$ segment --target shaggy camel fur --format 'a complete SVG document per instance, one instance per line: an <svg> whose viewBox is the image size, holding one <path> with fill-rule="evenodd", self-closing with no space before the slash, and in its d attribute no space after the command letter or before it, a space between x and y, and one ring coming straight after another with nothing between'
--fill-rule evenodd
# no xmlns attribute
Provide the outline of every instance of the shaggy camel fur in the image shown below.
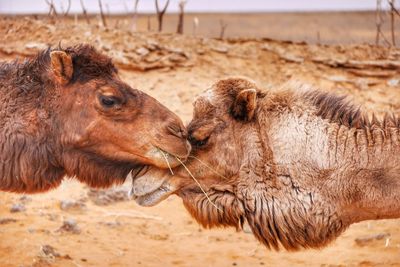
<svg viewBox="0 0 400 267"><path fill-rule="evenodd" d="M139 171L145 165L153 165L163 168L167 167L163 156L168 152L185 160L190 148L186 140L186 134L181 121L178 117L151 97L138 90L133 89L121 81L110 58L97 52L94 48L88 45L80 45L63 49L47 49L31 59L0 64L0 189L6 191L29 193L46 191L59 185L65 175L75 177L93 187L104 187L123 182L131 170Z"/></svg>
<svg viewBox="0 0 400 267"><path fill-rule="evenodd" d="M254 82L244 79L231 78L219 81L194 102L194 116L188 127L189 139L193 148L192 155L186 165L205 191L205 195L183 166L173 169L175 176L171 177L168 170L153 169L133 184L137 202L143 205L153 205L173 193L178 194L193 217L205 227L224 226L242 227L247 222L256 238L269 248L292 250L323 247L340 235L350 224L365 220L395 218L400 218L400 119L393 116L386 116L381 122L373 116L371 120L342 97L318 91L294 87L289 84L276 92L260 90ZM145 191L142 181L151 179L158 180L152 188L148 184ZM161 188L165 193L155 195Z"/></svg>

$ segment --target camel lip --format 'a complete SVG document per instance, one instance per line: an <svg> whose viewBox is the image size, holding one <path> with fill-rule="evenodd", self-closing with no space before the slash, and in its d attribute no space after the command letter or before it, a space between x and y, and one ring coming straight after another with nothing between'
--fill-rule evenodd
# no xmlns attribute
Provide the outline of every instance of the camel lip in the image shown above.
<svg viewBox="0 0 400 267"><path fill-rule="evenodd" d="M133 200L135 200L139 205L144 206L151 206L155 205L165 199L170 195L176 192L178 188L176 184L174 183L171 175L168 170L148 167L144 170L138 172L138 176L134 179L132 179L132 186L129 194Z"/></svg>
<svg viewBox="0 0 400 267"><path fill-rule="evenodd" d="M154 206L164 200L175 192L168 183L163 183L161 186L154 190L141 195L135 195L133 191L133 186L130 193L132 197L132 198L138 205L146 207Z"/></svg>

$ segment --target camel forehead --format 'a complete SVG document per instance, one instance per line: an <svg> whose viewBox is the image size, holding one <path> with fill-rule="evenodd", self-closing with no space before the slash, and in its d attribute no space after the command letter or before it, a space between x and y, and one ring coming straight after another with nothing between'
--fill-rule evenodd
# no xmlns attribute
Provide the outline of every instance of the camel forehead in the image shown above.
<svg viewBox="0 0 400 267"><path fill-rule="evenodd" d="M212 89L208 89L196 97L193 103L194 111L195 114L202 116L202 115L209 114L214 111L218 105L217 104L217 98L215 95L215 91L214 93Z"/></svg>
<svg viewBox="0 0 400 267"><path fill-rule="evenodd" d="M210 106L214 106L216 99L215 93L212 88L210 88L204 91L195 98L193 104L194 107Z"/></svg>
<svg viewBox="0 0 400 267"><path fill-rule="evenodd" d="M215 98L215 93L213 89L214 88L210 88L206 90L201 94L200 94L198 98L201 98L205 100L206 101L210 102L212 104Z"/></svg>

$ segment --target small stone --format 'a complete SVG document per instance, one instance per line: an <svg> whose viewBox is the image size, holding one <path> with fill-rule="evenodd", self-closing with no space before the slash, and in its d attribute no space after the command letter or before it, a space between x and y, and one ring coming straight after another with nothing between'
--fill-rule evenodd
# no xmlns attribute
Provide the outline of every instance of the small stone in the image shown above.
<svg viewBox="0 0 400 267"><path fill-rule="evenodd" d="M151 235L150 238L154 240L164 241L169 239L169 235L167 234L154 234L156 235Z"/></svg>
<svg viewBox="0 0 400 267"><path fill-rule="evenodd" d="M122 225L121 223L117 221L105 222L101 221L100 223L99 221L99 224L109 227L114 228L118 227Z"/></svg>
<svg viewBox="0 0 400 267"><path fill-rule="evenodd" d="M15 204L13 204L10 209L10 212L14 213L18 212L22 212L26 210L25 206L23 205L25 204L19 203Z"/></svg>
<svg viewBox="0 0 400 267"><path fill-rule="evenodd" d="M88 195L89 199L94 202L94 204L101 206L109 205L118 202L129 201L130 199L128 195L128 190L118 189L100 190L96 190L92 189L88 191Z"/></svg>
<svg viewBox="0 0 400 267"><path fill-rule="evenodd" d="M55 221L59 219L59 215L57 214L50 213L45 215L50 221Z"/></svg>
<svg viewBox="0 0 400 267"><path fill-rule="evenodd" d="M32 198L25 195L21 197L20 196L19 200L24 203L26 203L32 201Z"/></svg>
<svg viewBox="0 0 400 267"><path fill-rule="evenodd" d="M400 83L400 79L391 79L387 81L387 84L392 87L398 86Z"/></svg>
<svg viewBox="0 0 400 267"><path fill-rule="evenodd" d="M17 222L17 220L13 218L1 218L0 221L0 225L11 223Z"/></svg>
<svg viewBox="0 0 400 267"><path fill-rule="evenodd" d="M69 232L75 234L80 234L81 232L81 231L78 226L76 221L75 220L75 219L70 218L65 220L64 219L63 225L56 231L59 232Z"/></svg>
<svg viewBox="0 0 400 267"><path fill-rule="evenodd" d="M372 235L364 237L358 238L355 239L355 243L360 246L365 246L373 242L374 241L386 239L390 237L390 233L379 233L381 234Z"/></svg>
<svg viewBox="0 0 400 267"><path fill-rule="evenodd" d="M141 56L145 56L149 54L150 52L149 50L143 47L141 47L135 50L135 52L139 55Z"/></svg>
<svg viewBox="0 0 400 267"><path fill-rule="evenodd" d="M48 47L47 45L43 43L34 42L30 42L25 45L25 48L30 49L35 49L42 50L47 48Z"/></svg>
<svg viewBox="0 0 400 267"><path fill-rule="evenodd" d="M177 54L172 54L167 58L172 62L183 62L187 60L187 58L181 55Z"/></svg>
<svg viewBox="0 0 400 267"><path fill-rule="evenodd" d="M223 53L228 53L228 49L229 51L228 47L222 46L215 46L211 47L212 50L216 52Z"/></svg>
<svg viewBox="0 0 400 267"><path fill-rule="evenodd" d="M332 76L327 76L327 78L329 81L336 82L347 82L350 80L346 77L341 75L330 75Z"/></svg>
<svg viewBox="0 0 400 267"><path fill-rule="evenodd" d="M147 49L151 50L149 51L159 50L160 48L159 42L158 44L156 41L152 40L148 40L146 45Z"/></svg>
<svg viewBox="0 0 400 267"><path fill-rule="evenodd" d="M77 211L78 210L84 210L86 207L87 206L83 203L78 201L70 200L64 200L60 201L60 209L65 211L69 211L73 210Z"/></svg>
<svg viewBox="0 0 400 267"><path fill-rule="evenodd" d="M200 55L203 55L207 52L203 49L200 49L200 48L196 50L196 53Z"/></svg>
<svg viewBox="0 0 400 267"><path fill-rule="evenodd" d="M55 248L49 245L45 245L41 247L41 251L45 254L43 255L54 257L54 258L56 257L60 257L60 255L55 249Z"/></svg>

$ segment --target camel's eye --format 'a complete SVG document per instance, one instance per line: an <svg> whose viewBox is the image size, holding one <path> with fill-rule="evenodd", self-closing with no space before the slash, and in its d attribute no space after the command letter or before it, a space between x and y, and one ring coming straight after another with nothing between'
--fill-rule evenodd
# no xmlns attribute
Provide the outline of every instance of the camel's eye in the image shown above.
<svg viewBox="0 0 400 267"><path fill-rule="evenodd" d="M191 122L188 126L188 141L194 146L201 147L206 145L209 143L213 133L216 129L221 129L221 121L218 121L220 120L214 118L214 119L202 121L197 121L195 120Z"/></svg>
<svg viewBox="0 0 400 267"><path fill-rule="evenodd" d="M200 147L206 145L208 142L212 132L214 128L213 125L209 124L208 125L204 125L201 127L194 130L189 130L189 135L188 140L193 146Z"/></svg>
<svg viewBox="0 0 400 267"><path fill-rule="evenodd" d="M202 140L200 140L196 139L193 135L190 135L188 139L189 139L189 141L193 146L200 147L206 145L209 139L209 136Z"/></svg>
<svg viewBox="0 0 400 267"><path fill-rule="evenodd" d="M100 102L103 107L110 108L118 104L119 102L119 101L116 97L112 96L108 96L102 95L99 98Z"/></svg>

